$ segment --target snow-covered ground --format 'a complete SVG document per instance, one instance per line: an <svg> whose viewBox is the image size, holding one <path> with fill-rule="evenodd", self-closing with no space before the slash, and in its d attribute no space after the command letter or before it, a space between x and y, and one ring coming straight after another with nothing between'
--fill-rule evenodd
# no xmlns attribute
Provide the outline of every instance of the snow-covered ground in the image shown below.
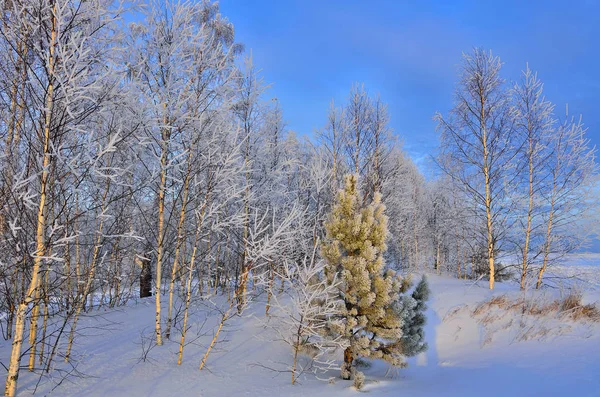
<svg viewBox="0 0 600 397"><path fill-rule="evenodd" d="M582 289L600 289L600 254L596 253L581 253L571 255L562 262L548 269L547 276L548 283L556 284L560 286L566 283L574 283Z"/></svg>
<svg viewBox="0 0 600 397"><path fill-rule="evenodd" d="M521 293L513 283L498 283L496 291L490 292L483 281L477 283L440 276L430 275L431 292L426 329L429 351L409 360L409 368L389 372L386 364L377 362L364 371L368 379L363 391L373 395L438 396L600 396L600 324L557 319L553 317L535 317L497 310L475 313L478 305L494 296L506 295L508 300L550 301L565 291L557 289ZM142 361L141 334L152 335L154 302L151 298L125 308L97 312L81 321L86 336L79 336L75 348L81 377L70 377L57 386L61 374L41 379L35 395L68 396L302 396L352 396L358 393L349 382L337 378L337 371L324 375L336 377L333 382L322 381L312 376L303 376L297 385L290 385L290 373L272 370L285 370L291 361L291 353L288 345L272 340L272 330L264 327L264 304L258 299L245 314L250 317L232 319L202 372L197 369L219 315L197 305L191 318L193 323L190 331L182 365L177 365L178 337L149 351L147 361ZM600 268L592 263L568 263L554 271L571 271L590 285L598 281ZM32 395L40 376L23 370L19 380L20 396ZM587 289L585 302L600 301L599 289ZM7 362L10 345L4 341L0 347L1 362Z"/></svg>

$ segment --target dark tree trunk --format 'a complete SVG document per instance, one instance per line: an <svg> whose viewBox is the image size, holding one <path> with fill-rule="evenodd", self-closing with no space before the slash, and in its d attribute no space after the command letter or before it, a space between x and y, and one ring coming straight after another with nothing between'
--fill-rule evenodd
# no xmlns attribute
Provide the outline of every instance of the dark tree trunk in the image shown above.
<svg viewBox="0 0 600 397"><path fill-rule="evenodd" d="M344 354L344 362L342 365L341 371L341 375L342 379L349 380L351 379L351 371L353 360L353 356L352 349L353 348L349 347L345 349Z"/></svg>
<svg viewBox="0 0 600 397"><path fill-rule="evenodd" d="M150 259L144 259L141 261L142 267L140 278L140 298L143 298L152 296L152 274L151 263Z"/></svg>

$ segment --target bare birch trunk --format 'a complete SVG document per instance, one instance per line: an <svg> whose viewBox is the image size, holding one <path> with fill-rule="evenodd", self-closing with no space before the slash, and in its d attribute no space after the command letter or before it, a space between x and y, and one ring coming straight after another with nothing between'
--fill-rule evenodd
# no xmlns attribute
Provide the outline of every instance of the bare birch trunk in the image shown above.
<svg viewBox="0 0 600 397"><path fill-rule="evenodd" d="M220 242L217 246L217 251L215 261L214 292L215 296L218 292L218 288L220 287L221 278L220 261L221 248L221 244Z"/></svg>
<svg viewBox="0 0 600 397"><path fill-rule="evenodd" d="M207 257L206 270L206 294L210 295L211 293L211 256L212 247L211 242L212 238L212 234L209 234L207 244L207 252L206 259Z"/></svg>
<svg viewBox="0 0 600 397"><path fill-rule="evenodd" d="M218 339L220 333L225 323L229 318L231 311L232 311L234 302L236 302L239 294L243 293L242 285L244 285L247 280L250 267L247 267L246 272L242 276L242 282L239 287L236 291L235 296L231 301L226 311L222 315L220 323L204 355L199 368L201 370L203 369L209 356L209 355ZM238 306L238 312L241 310Z"/></svg>
<svg viewBox="0 0 600 397"><path fill-rule="evenodd" d="M244 203L244 215L243 244L243 251L241 269L241 274L246 274L248 270L247 267L247 241L249 233L249 219L250 179L250 160L249 131L247 131L245 159L246 173L246 183ZM247 288L247 277L243 277L239 286L241 293L237 294L236 298L238 301L238 312L240 312L245 304L245 300Z"/></svg>
<svg viewBox="0 0 600 397"><path fill-rule="evenodd" d="M44 308L43 314L42 335L40 341L39 364L42 365L43 363L45 344L46 346L47 325L49 314L49 301L48 296L49 280L50 266L48 266L46 270L44 285L42 292Z"/></svg>
<svg viewBox="0 0 600 397"><path fill-rule="evenodd" d="M66 280L63 294L65 295L65 300L66 310L68 314L71 309L72 282L71 271L71 264L70 247L71 245L68 241L65 247L65 264L64 269ZM65 239L68 235L69 227L69 219L68 216L66 220L65 233Z"/></svg>
<svg viewBox="0 0 600 397"><path fill-rule="evenodd" d="M544 252L543 263L541 268L539 272L536 284L536 289L540 288L542 283L543 275L547 268L550 253L553 222L556 201L557 179L558 171L560 168L560 162L559 162L555 171L554 176L552 195L551 202L551 206L549 212L549 219L548 219L546 236L544 246Z"/></svg>
<svg viewBox="0 0 600 397"><path fill-rule="evenodd" d="M298 354L300 349L301 337L302 336L304 316L300 316L298 328L296 334L296 339L294 342L293 348L294 350L291 380L292 385L294 385L296 381L296 376L297 362Z"/></svg>
<svg viewBox="0 0 600 397"><path fill-rule="evenodd" d="M35 359L37 344L37 325L39 314L40 301L39 280L38 285L34 291L33 304L30 321L29 340L30 348L29 355L28 370L31 372L35 369Z"/></svg>
<svg viewBox="0 0 600 397"><path fill-rule="evenodd" d="M76 203L74 224L75 230L75 260L76 292L75 296L77 301L78 300L83 291L81 285L81 279L82 275L81 271L80 254L80 246L79 231L77 225L77 217L79 213L79 196L76 191L75 196Z"/></svg>
<svg viewBox="0 0 600 397"><path fill-rule="evenodd" d="M192 155L193 151L191 148L188 157L188 163L187 172L184 180L183 191L182 206L179 219L177 231L177 240L169 287L169 298L167 314L167 320L165 332L165 336L168 340L170 337L172 322L172 310L173 306L174 290L182 244L185 240L186 237L183 232L183 227L185 222L186 210L188 200L189 188L189 184L191 175L192 161Z"/></svg>
<svg viewBox="0 0 600 397"><path fill-rule="evenodd" d="M546 241L544 247L544 255L542 267L541 267L539 272L538 277L536 284L536 289L539 289L541 286L544 272L546 271L549 258L550 250L550 242L552 230L553 215L554 209L554 199L551 207L550 214L547 228Z"/></svg>
<svg viewBox="0 0 600 397"><path fill-rule="evenodd" d="M270 263L270 267L269 282L267 292L267 300L265 310L265 316L269 317L270 304L272 296L272 292L274 281L275 275L274 266L272 262Z"/></svg>
<svg viewBox="0 0 600 397"><path fill-rule="evenodd" d="M534 168L533 165L533 143L530 137L529 142L528 160L529 166L529 194L527 218L527 224L525 234L525 238L522 265L522 269L520 285L520 289L524 291L525 287L528 267L528 257L531 231L531 227L533 211L533 200L534 196L533 179Z"/></svg>
<svg viewBox="0 0 600 397"><path fill-rule="evenodd" d="M189 310L191 299L191 288L193 276L193 272L197 250L199 239L201 225L198 225L195 235L194 246L193 248L189 266L188 271L185 290L186 292L186 299L185 304L181 338L179 346L178 365L181 365L182 361L186 335Z"/></svg>
<svg viewBox="0 0 600 397"><path fill-rule="evenodd" d="M156 342L158 346L162 345L161 320L161 278L162 264L164 253L164 237L165 235L164 214L166 187L168 152L168 146L169 132L167 129L167 121L166 111L167 105L165 102L164 106L165 115L163 121L161 149L161 172L158 201L158 225L157 258L155 281L155 301L156 305L155 330Z"/></svg>
<svg viewBox="0 0 600 397"><path fill-rule="evenodd" d="M39 273L45 248L45 241L44 230L46 225L45 212L49 174L50 156L50 133L52 119L54 87L55 50L57 33L56 28L57 22L56 17L57 11L56 4L53 4L53 10L51 34L49 50L48 71L49 78L46 102L46 111L44 123L44 131L42 172L40 188L40 196L37 215L36 248L30 284L24 299L18 306L16 316L15 331L5 387L5 396L14 397L16 392L25 324L25 317L27 309L30 303L39 304L33 300L38 287L39 279Z"/></svg>
<svg viewBox="0 0 600 397"><path fill-rule="evenodd" d="M101 215L97 233L97 235L92 256L88 277L84 288L78 300L74 315L73 321L69 335L67 349L65 355L65 362L69 361L71 350L78 321L81 312L84 307L91 289L92 284L94 277L102 241L104 221L105 217ZM109 177L106 183L106 187L102 199L101 213L104 214L107 203L107 197L109 192L111 181Z"/></svg>
<svg viewBox="0 0 600 397"><path fill-rule="evenodd" d="M489 159L487 136L487 132L485 122L485 98L482 91L480 89L480 127L482 131L483 155L483 170L485 185L485 205L486 213L487 245L489 269L489 289L493 289L495 280L494 253L495 244L493 237L492 202L490 182Z"/></svg>

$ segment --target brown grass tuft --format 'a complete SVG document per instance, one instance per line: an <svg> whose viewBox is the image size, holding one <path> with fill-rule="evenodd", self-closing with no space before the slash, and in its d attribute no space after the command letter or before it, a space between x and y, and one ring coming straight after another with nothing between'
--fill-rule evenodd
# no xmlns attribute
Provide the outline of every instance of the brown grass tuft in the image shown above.
<svg viewBox="0 0 600 397"><path fill-rule="evenodd" d="M582 295L577 292L572 292L561 300L560 305L560 311L561 315L569 317L576 321L587 321L600 322L600 310L595 303L585 304L582 303Z"/></svg>
<svg viewBox="0 0 600 397"><path fill-rule="evenodd" d="M574 310L580 306L582 301L582 295L577 292L572 292L568 294L568 295L564 297L560 303L560 312L566 312Z"/></svg>
<svg viewBox="0 0 600 397"><path fill-rule="evenodd" d="M501 296L496 296L491 299L480 304L473 310L473 315L476 316L482 315L494 307L506 308L509 302L508 298L504 295L499 295Z"/></svg>

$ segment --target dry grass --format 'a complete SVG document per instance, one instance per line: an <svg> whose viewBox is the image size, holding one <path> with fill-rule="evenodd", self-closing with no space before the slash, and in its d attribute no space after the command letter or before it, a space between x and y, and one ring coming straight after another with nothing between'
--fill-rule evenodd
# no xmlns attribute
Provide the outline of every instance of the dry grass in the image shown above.
<svg viewBox="0 0 600 397"><path fill-rule="evenodd" d="M451 320L455 318L461 313L465 310L467 310L467 306L466 305L462 305L452 309L445 314L442 320L442 322L446 322Z"/></svg>
<svg viewBox="0 0 600 397"><path fill-rule="evenodd" d="M585 304L582 303L582 295L577 292L572 292L561 300L560 305L560 313L564 316L568 317L576 321L587 321L600 322L600 310L595 303Z"/></svg>
<svg viewBox="0 0 600 397"><path fill-rule="evenodd" d="M486 301L480 304L474 309L472 314L475 316L480 316L484 314L489 312L491 308L497 307L502 309L506 308L509 302L508 298L504 295L500 295L494 297L488 301Z"/></svg>
<svg viewBox="0 0 600 397"><path fill-rule="evenodd" d="M583 304L581 294L576 291L572 291L558 299L548 299L541 297L521 296L517 298L511 298L506 295L499 295L478 304L470 311L472 315L482 327L482 333L481 346L490 345L497 334L512 335L512 341L542 340L572 332L574 323L584 324L585 327L591 327L593 323L600 323L600 310L596 304ZM449 313L449 317L456 315L456 310Z"/></svg>
<svg viewBox="0 0 600 397"><path fill-rule="evenodd" d="M560 307L561 312L566 312L574 309L580 306L582 298L580 293L574 292L573 292L562 298L561 302Z"/></svg>
<svg viewBox="0 0 600 397"><path fill-rule="evenodd" d="M475 317L485 316L485 322L489 321L489 312L494 308L502 309L508 312L512 312L530 316L545 317L556 315L569 318L576 321L585 321L600 322L600 310L595 303L587 304L582 304L582 295L577 292L572 292L561 298L550 301L538 301L521 297L515 300L511 300L505 295L496 296L489 300L481 303L475 307L472 313Z"/></svg>
<svg viewBox="0 0 600 397"><path fill-rule="evenodd" d="M524 313L534 316L547 316L557 312L560 305L559 301L553 301L546 303L541 303L533 302L528 306L528 310Z"/></svg>

